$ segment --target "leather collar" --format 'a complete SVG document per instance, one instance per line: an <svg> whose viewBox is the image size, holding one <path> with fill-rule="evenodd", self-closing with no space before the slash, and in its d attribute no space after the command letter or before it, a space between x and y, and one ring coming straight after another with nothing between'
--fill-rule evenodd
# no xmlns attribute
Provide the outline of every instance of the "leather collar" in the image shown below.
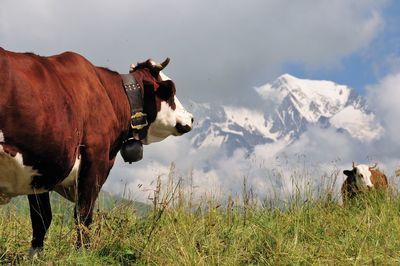
<svg viewBox="0 0 400 266"><path fill-rule="evenodd" d="M147 114L143 110L143 103L142 87L136 80L132 74L120 74L123 83L123 87L126 93L130 105L131 111L130 132L131 130L134 139L141 140L145 138L147 134L147 128L148 124L147 119ZM128 139L132 137L129 135Z"/></svg>

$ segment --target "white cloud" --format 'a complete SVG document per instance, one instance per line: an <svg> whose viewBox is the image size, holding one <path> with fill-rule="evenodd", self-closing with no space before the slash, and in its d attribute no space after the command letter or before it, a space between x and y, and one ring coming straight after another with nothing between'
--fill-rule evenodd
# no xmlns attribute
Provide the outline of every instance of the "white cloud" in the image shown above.
<svg viewBox="0 0 400 266"><path fill-rule="evenodd" d="M142 201L146 201L149 197L153 196L153 190L155 189L157 177L159 176L165 179L169 172L170 167L169 164L165 164L158 162L148 162L145 164L138 165L134 164L130 165L122 163L122 158L118 156L116 164L112 170L109 178L105 184L104 189L114 194L118 194L130 199Z"/></svg>
<svg viewBox="0 0 400 266"><path fill-rule="evenodd" d="M364 141L366 145L371 141L380 137L385 131L377 121L374 114L371 113L369 114L364 113L360 110L353 107L355 106L348 106L342 110L331 118L330 121L336 128L344 128L354 137L362 141Z"/></svg>
<svg viewBox="0 0 400 266"><path fill-rule="evenodd" d="M388 134L388 136L394 140L399 140L398 136L400 135L400 125L399 121L400 113L400 106L399 102L400 96L400 72L393 74L389 75L377 84L368 88L369 103L376 113L379 118L383 123Z"/></svg>

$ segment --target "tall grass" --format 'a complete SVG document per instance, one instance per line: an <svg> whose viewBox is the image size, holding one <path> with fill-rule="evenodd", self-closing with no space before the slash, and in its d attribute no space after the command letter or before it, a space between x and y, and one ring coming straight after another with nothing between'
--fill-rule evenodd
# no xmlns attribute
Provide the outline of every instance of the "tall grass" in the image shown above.
<svg viewBox="0 0 400 266"><path fill-rule="evenodd" d="M266 265L398 265L400 261L400 197L394 193L371 193L357 199L348 206L343 207L330 195L332 183L328 185L325 191L319 191L319 196L299 190L284 204L259 201L251 188L244 178L242 196L229 196L224 201L210 195L195 200L192 187L179 178L175 178L171 167L171 174L164 184L159 176L152 199L152 209L144 216L137 215L134 206L126 201L118 203L110 209L98 207L91 228L91 248L78 250L74 248L76 232L72 218L72 205L61 200L53 202L54 219L45 242L45 249L38 258L32 259L26 256L29 246L31 230L27 203L16 202L0 207L0 264L19 264L104 265Z"/></svg>

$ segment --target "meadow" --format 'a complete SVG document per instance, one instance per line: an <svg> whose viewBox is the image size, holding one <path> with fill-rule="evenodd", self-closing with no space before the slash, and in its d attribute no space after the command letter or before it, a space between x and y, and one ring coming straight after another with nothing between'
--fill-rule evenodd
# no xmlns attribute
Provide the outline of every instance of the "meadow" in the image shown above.
<svg viewBox="0 0 400 266"><path fill-rule="evenodd" d="M395 190L389 193L371 193L356 200L347 206L342 206L328 191L317 196L294 194L284 202L260 201L244 183L242 195L219 200L211 194L194 200L193 191L184 189L180 180L170 180L164 186L159 179L150 205L139 205L127 200L100 199L95 211L94 222L91 227L91 248L76 250L74 246L76 236L74 223L72 217L73 205L58 197L52 197L53 221L45 241L45 250L36 258L28 258L27 253L31 237L31 228L27 201L23 198L18 198L11 203L0 207L0 264L19 265L215 265L400 265L400 197Z"/></svg>

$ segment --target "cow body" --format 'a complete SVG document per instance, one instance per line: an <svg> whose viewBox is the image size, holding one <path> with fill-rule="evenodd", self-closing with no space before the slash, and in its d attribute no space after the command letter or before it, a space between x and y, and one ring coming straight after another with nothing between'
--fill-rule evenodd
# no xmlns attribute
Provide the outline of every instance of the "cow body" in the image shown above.
<svg viewBox="0 0 400 266"><path fill-rule="evenodd" d="M344 204L345 203L354 198L361 193L372 190L386 190L388 186L387 176L379 170L375 168L376 166L371 167L367 165L361 164L356 166L353 162L353 170L344 170L343 172L347 177L342 186L341 191Z"/></svg>
<svg viewBox="0 0 400 266"><path fill-rule="evenodd" d="M104 68L94 66L79 54L68 52L56 56L44 57L29 53L13 53L0 48L0 204L5 204L13 197L20 195L27 195L30 203L33 232L32 248L42 248L44 235L51 221L51 212L48 191L55 190L70 200L76 202L75 215L78 223L88 226L91 222L94 202L114 163L115 158L123 143L130 135L131 108L119 74ZM145 144L161 140L170 135L180 135L189 131L192 126L192 115L184 110L175 96L175 87L172 81L163 79L155 63L149 60L140 64L131 74L141 86L141 92L143 99L143 110L147 115L148 124L144 130L144 137L140 140ZM154 137L151 132L163 132ZM80 238L78 245L83 244Z"/></svg>
<svg viewBox="0 0 400 266"><path fill-rule="evenodd" d="M72 170L75 162L80 160L81 154L80 147L84 147L84 156L94 157L93 159L102 161L104 169L98 170L102 172L112 166L113 158L118 151L118 140L123 134L127 134L127 124L130 118L129 103L120 87L116 86L119 82L115 80L113 86L104 86L96 72L96 68L81 56L73 53L65 53L58 56L45 58L30 54L7 53L3 50L0 54L0 70L2 74L0 81L1 94L0 101L0 126L5 142L2 148L9 157L14 157L25 171L32 171L32 167L36 173L31 180L22 179L18 184L10 184L6 190L2 190L12 196L39 193L50 189L65 179ZM116 79L118 75L109 74L108 79ZM18 181L8 175L9 180ZM93 148L98 152L95 157ZM2 177L2 182L8 177Z"/></svg>

